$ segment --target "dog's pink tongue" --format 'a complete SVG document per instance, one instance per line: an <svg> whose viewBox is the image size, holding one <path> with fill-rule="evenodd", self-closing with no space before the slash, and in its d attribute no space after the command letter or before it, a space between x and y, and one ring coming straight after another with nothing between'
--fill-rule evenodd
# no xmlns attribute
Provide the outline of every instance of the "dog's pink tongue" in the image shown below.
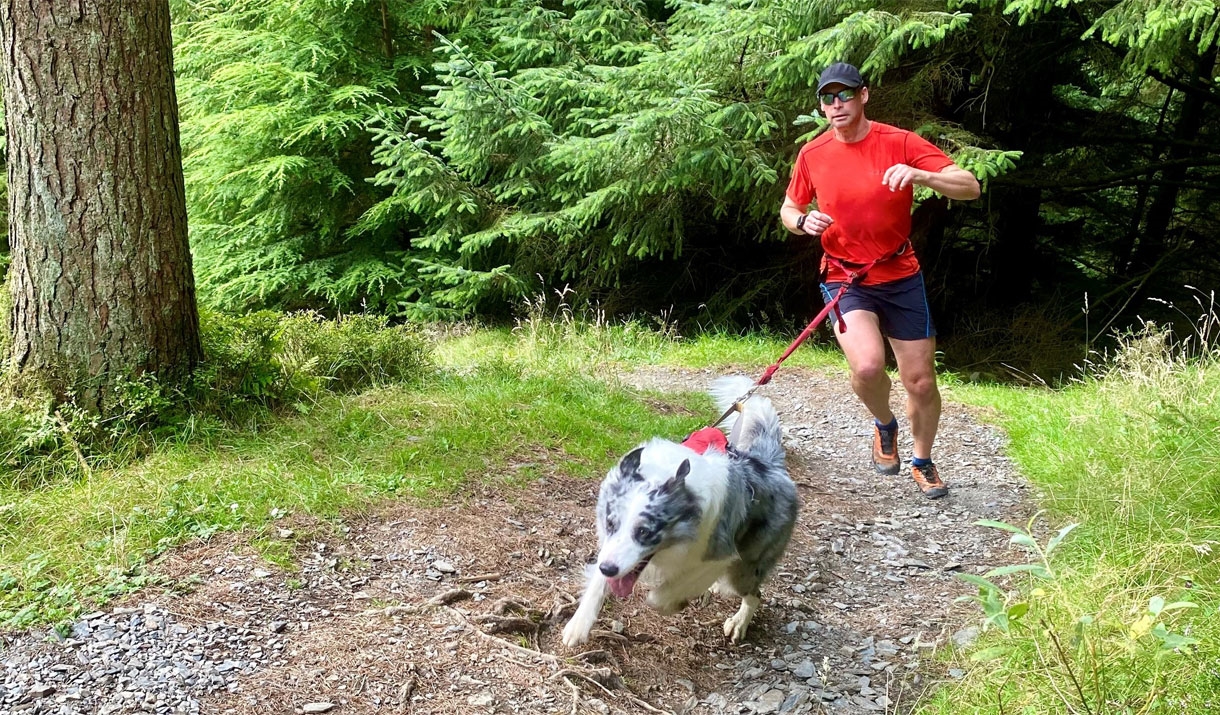
<svg viewBox="0 0 1220 715"><path fill-rule="evenodd" d="M612 592L619 598L625 598L629 597L638 578L639 574L634 571L622 577L608 579L608 583Z"/></svg>

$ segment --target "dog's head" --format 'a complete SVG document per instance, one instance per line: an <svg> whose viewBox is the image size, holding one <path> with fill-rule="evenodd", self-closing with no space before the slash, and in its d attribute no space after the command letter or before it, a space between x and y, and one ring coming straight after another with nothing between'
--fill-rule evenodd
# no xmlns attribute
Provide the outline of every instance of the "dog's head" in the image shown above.
<svg viewBox="0 0 1220 715"><path fill-rule="evenodd" d="M629 595L640 574L656 552L670 545L696 538L701 510L695 495L685 485L692 466L690 459L682 459L676 468L664 463L674 464L672 459L650 459L649 449L667 452L660 446L646 445L629 452L607 475L601 486L598 507L599 550L597 568L607 579L612 592L621 597Z"/></svg>

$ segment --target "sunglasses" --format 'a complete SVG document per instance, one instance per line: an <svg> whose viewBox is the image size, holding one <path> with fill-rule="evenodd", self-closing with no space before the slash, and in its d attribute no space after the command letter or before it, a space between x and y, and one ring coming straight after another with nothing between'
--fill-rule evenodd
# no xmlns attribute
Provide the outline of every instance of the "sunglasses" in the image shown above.
<svg viewBox="0 0 1220 715"><path fill-rule="evenodd" d="M854 99L858 94L858 88L846 88L837 92L826 92L819 94L820 101L824 105L832 105L836 96L841 102L846 103Z"/></svg>

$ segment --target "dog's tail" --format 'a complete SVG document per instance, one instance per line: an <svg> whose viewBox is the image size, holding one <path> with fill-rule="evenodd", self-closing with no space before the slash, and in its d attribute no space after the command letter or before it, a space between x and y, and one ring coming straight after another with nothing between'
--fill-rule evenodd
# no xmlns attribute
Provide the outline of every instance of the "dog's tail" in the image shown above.
<svg viewBox="0 0 1220 715"><path fill-rule="evenodd" d="M731 435L737 419L744 419L733 447L772 464L782 464L785 455L782 443L782 432L777 412L769 399L756 393L743 403L744 413L733 412L726 420L723 426ZM717 379L710 390L720 410L725 411L739 398L751 389L754 383L750 378L743 376L730 376Z"/></svg>

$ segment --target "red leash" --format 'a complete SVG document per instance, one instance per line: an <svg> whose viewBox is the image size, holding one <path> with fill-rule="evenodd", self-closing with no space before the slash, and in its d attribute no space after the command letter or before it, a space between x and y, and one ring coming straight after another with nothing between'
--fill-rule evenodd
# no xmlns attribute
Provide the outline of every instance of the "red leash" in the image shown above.
<svg viewBox="0 0 1220 715"><path fill-rule="evenodd" d="M744 403L754 392L759 387L768 383L783 361L787 359L812 333L817 327L832 311L836 311L837 320L839 332L845 332L847 328L841 312L836 310L839 302L848 289L865 276L872 267L892 257L888 256L884 258L874 260L848 275L848 280L842 283L834 296L773 364L767 368L752 387L732 404L711 426L716 427L733 413L741 411ZM828 260L834 260L843 268L843 263L828 256ZM730 443L734 441L735 434L729 438ZM734 424L734 432L740 422Z"/></svg>
<svg viewBox="0 0 1220 715"><path fill-rule="evenodd" d="M767 384L783 362L808 338L817 327L831 312L835 310L843 295L859 276L853 274L849 280L841 285L834 296L801 333L797 337L777 360L765 370L756 383L755 387ZM846 325L841 312L835 312L840 333L846 331Z"/></svg>

